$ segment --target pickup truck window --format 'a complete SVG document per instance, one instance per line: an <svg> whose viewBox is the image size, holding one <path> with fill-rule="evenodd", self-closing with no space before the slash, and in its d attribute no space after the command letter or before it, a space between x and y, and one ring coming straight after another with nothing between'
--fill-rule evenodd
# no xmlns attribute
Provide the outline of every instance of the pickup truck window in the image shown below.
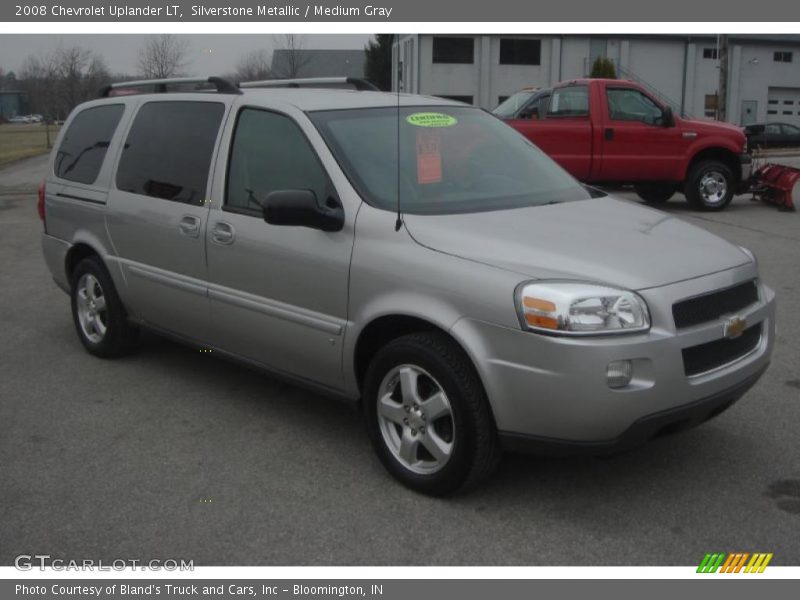
<svg viewBox="0 0 800 600"><path fill-rule="evenodd" d="M587 86L581 85L575 85L555 89L552 94L547 114L548 118L553 117L565 117L588 116L589 112L588 91Z"/></svg>
<svg viewBox="0 0 800 600"><path fill-rule="evenodd" d="M610 120L637 121L653 125L661 123L663 119L663 111L655 102L638 90L630 88L607 88L607 95L609 115Z"/></svg>
<svg viewBox="0 0 800 600"><path fill-rule="evenodd" d="M521 108L526 105L537 92L536 90L531 90L529 91L521 91L512 95L499 104L492 112L497 116L501 118L513 118L517 115Z"/></svg>

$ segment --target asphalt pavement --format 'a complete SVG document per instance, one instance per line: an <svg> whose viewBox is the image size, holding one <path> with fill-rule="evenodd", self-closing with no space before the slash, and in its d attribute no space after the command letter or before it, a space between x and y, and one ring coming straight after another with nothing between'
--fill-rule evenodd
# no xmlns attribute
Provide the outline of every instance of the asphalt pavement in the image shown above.
<svg viewBox="0 0 800 600"><path fill-rule="evenodd" d="M665 207L671 214L752 249L759 257L763 278L778 294L778 337L773 364L757 386L725 414L694 430L658 439L628 454L603 459L506 456L496 476L474 492L448 499L433 499L405 490L383 470L368 444L359 415L347 406L154 336L146 336L137 355L114 361L95 359L82 350L71 323L68 297L53 284L41 256L34 190L44 171L43 157L0 169L0 564L10 565L18 554L47 554L60 559L193 559L196 565L697 565L707 551L773 552L775 565L800 564L800 323L797 310L800 291L800 213L784 213L741 196L722 214L694 213L678 198Z"/></svg>

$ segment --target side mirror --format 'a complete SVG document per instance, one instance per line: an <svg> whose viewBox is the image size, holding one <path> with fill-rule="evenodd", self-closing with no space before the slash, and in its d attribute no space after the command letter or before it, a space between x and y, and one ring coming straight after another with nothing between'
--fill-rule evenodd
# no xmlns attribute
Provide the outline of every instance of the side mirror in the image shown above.
<svg viewBox="0 0 800 600"><path fill-rule="evenodd" d="M295 189L297 190L280 190L274 191L267 195L262 204L262 212L264 220L269 224L283 226L303 226L328 232L340 231L344 225L344 213L341 206L320 206L315 193L310 190Z"/></svg>
<svg viewBox="0 0 800 600"><path fill-rule="evenodd" d="M664 110L662 120L663 118L663 123L662 123L664 127L674 127L675 123L674 115L671 107L667 106Z"/></svg>

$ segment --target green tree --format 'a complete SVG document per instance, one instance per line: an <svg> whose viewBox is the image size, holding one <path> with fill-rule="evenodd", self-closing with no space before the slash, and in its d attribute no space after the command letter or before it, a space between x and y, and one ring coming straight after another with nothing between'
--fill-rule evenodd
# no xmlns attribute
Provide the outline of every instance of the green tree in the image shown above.
<svg viewBox="0 0 800 600"><path fill-rule="evenodd" d="M611 60L605 57L598 57L593 63L590 75L591 78L602 78L615 79L617 78L616 71L614 64Z"/></svg>
<svg viewBox="0 0 800 600"><path fill-rule="evenodd" d="M365 48L366 57L365 72L365 77L373 83L380 89L386 91L391 91L392 48L393 38L393 34L377 34L374 40L370 40Z"/></svg>

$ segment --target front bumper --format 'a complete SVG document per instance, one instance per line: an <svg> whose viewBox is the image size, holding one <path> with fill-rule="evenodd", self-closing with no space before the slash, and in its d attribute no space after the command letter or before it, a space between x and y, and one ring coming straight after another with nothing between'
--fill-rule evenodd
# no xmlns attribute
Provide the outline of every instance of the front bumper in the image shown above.
<svg viewBox="0 0 800 600"><path fill-rule="evenodd" d="M471 355L486 389L498 429L509 447L519 446L516 441L533 439L533 445L574 446L598 449L633 445L653 435L671 423L686 421L695 423L729 405L757 380L769 364L775 337L775 311L774 292L759 283L759 301L736 314L746 319L748 326L761 325L761 339L752 351L723 366L692 376L686 376L682 350L724 338L724 318L677 331L672 318L672 305L677 301L752 279L757 275L753 265L749 264L720 273L639 292L649 305L653 325L648 333L623 336L573 338L546 336L469 319L459 320L451 330ZM615 360L633 361L634 377L628 386L618 389L609 388L606 379L606 365Z"/></svg>
<svg viewBox="0 0 800 600"><path fill-rule="evenodd" d="M743 396L760 378L767 369L768 363L759 371L731 388L705 398L643 417L636 421L617 438L599 442L584 442L555 439L509 432L500 432L501 444L506 451L531 453L560 456L585 454L594 456L620 453L639 446L658 436L685 430L699 425L723 412Z"/></svg>

